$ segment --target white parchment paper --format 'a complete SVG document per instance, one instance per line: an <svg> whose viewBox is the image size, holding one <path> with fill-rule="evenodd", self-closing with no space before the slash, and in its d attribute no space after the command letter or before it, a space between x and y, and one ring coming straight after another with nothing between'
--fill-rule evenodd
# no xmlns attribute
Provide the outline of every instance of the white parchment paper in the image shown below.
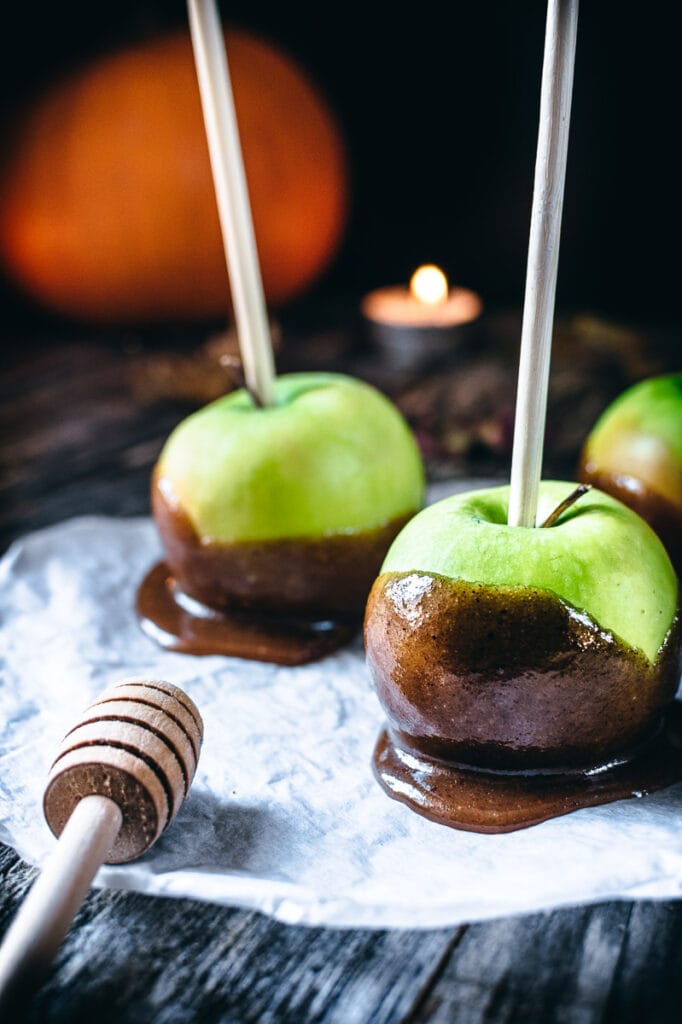
<svg viewBox="0 0 682 1024"><path fill-rule="evenodd" d="M459 832L429 822L384 795L371 775L370 759L383 716L365 668L361 641L318 663L293 669L218 657L199 658L163 652L139 630L133 609L136 584L161 551L151 520L84 517L36 533L13 545L0 564L0 837L32 864L41 863L55 842L41 816L42 790L57 744L95 695L120 678L137 674L168 679L184 687L202 711L207 732L194 786L176 821L147 854L131 865L101 869L96 884L256 908L286 922L369 927L435 927L559 905L620 897L677 897L682 891L682 784L651 796L583 810L517 833L489 837Z"/></svg>

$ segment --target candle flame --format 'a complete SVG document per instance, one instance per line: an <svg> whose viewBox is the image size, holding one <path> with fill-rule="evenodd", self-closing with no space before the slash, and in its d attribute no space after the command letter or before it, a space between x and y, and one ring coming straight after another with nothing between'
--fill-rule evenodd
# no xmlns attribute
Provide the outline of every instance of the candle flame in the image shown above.
<svg viewBox="0 0 682 1024"><path fill-rule="evenodd" d="M448 294L448 279L441 269L434 265L423 265L416 270L410 280L410 293L421 302L430 305L436 305L444 302Z"/></svg>

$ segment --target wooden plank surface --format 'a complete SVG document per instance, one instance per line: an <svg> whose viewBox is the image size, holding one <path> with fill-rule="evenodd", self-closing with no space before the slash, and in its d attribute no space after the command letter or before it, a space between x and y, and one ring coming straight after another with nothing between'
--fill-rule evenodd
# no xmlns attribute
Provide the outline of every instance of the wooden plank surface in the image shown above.
<svg viewBox="0 0 682 1024"><path fill-rule="evenodd" d="M256 913L181 900L161 899L123 892L93 891L86 900L48 978L24 1018L27 1024L99 1023L185 1024L192 1021L273 1024L423 1024L477 1024L481 1022L555 1021L583 1024L594 1022L678 1022L682 995L682 914L676 902L620 902L503 919L455 929L431 931L349 931L285 926ZM6 848L0 848L0 932L4 931L33 874Z"/></svg>
<svg viewBox="0 0 682 1024"><path fill-rule="evenodd" d="M193 1021L364 1024L536 1021L587 1022L678 1021L682 994L682 905L676 902L619 902L517 917L436 931L343 931L285 926L254 912L123 892L95 891L88 896L48 978L21 1021L171 1024ZM211 364L185 375L183 388L165 387L167 369L186 357L180 346L123 339L63 340L20 349L0 376L0 535L4 545L27 531L74 515L96 512L118 515L147 513L149 471L170 428L211 390ZM4 932L34 873L12 851L0 844L0 933ZM390 373L367 361L365 376L390 383ZM300 348L291 361L311 362L310 351ZM338 339L327 339L333 355ZM318 358L330 361L329 347ZM337 365L345 366L342 346Z"/></svg>

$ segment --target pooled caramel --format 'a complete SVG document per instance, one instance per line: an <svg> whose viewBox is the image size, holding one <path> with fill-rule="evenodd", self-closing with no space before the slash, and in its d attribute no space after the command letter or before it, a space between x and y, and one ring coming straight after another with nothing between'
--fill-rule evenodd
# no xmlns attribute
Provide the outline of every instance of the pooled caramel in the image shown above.
<svg viewBox="0 0 682 1024"><path fill-rule="evenodd" d="M136 607L141 627L146 634L166 649L197 655L220 654L286 665L299 665L321 658L349 641L357 630L357 622L321 620L263 614L250 610L225 610L213 609L194 601L181 591L168 565L162 562L152 568L139 586Z"/></svg>
<svg viewBox="0 0 682 1024"><path fill-rule="evenodd" d="M319 658L346 643L360 626L367 596L391 542L409 517L401 517L376 529L319 537L231 543L203 543L185 513L169 504L155 481L152 488L152 507L167 559L152 569L138 589L137 609L143 629L164 647L186 653L231 655L289 665L299 664Z"/></svg>
<svg viewBox="0 0 682 1024"><path fill-rule="evenodd" d="M591 770L561 773L494 773L439 762L412 754L396 744L386 730L382 731L375 749L373 766L376 777L387 793L429 819L461 830L492 834L515 831L579 809L627 798L640 797L682 780L682 713L676 704L666 711L659 733L628 759Z"/></svg>
<svg viewBox="0 0 682 1024"><path fill-rule="evenodd" d="M676 619L654 665L550 593L520 588L493 588L415 572L381 575L374 585L366 608L365 635L368 663L389 724L375 751L375 772L388 793L426 815L453 826L478 831L506 831L589 804L603 802L667 784L682 775L682 755L675 754L661 732L662 714L674 698L678 678L680 627ZM657 746L666 750L660 762L654 753Z"/></svg>

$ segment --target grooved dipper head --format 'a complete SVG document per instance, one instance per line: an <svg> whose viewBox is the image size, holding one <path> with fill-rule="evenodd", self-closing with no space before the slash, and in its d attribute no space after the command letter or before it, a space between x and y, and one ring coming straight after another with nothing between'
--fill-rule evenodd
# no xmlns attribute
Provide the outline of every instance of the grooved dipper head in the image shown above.
<svg viewBox="0 0 682 1024"><path fill-rule="evenodd" d="M166 681L129 679L114 685L97 698L63 740L52 767L44 795L44 813L50 829L59 836L79 800L88 795L98 794L112 799L122 810L123 822L109 857L108 863L120 863L135 859L150 847L175 816L188 792L194 776L203 737L203 723L196 706L180 688Z"/></svg>

